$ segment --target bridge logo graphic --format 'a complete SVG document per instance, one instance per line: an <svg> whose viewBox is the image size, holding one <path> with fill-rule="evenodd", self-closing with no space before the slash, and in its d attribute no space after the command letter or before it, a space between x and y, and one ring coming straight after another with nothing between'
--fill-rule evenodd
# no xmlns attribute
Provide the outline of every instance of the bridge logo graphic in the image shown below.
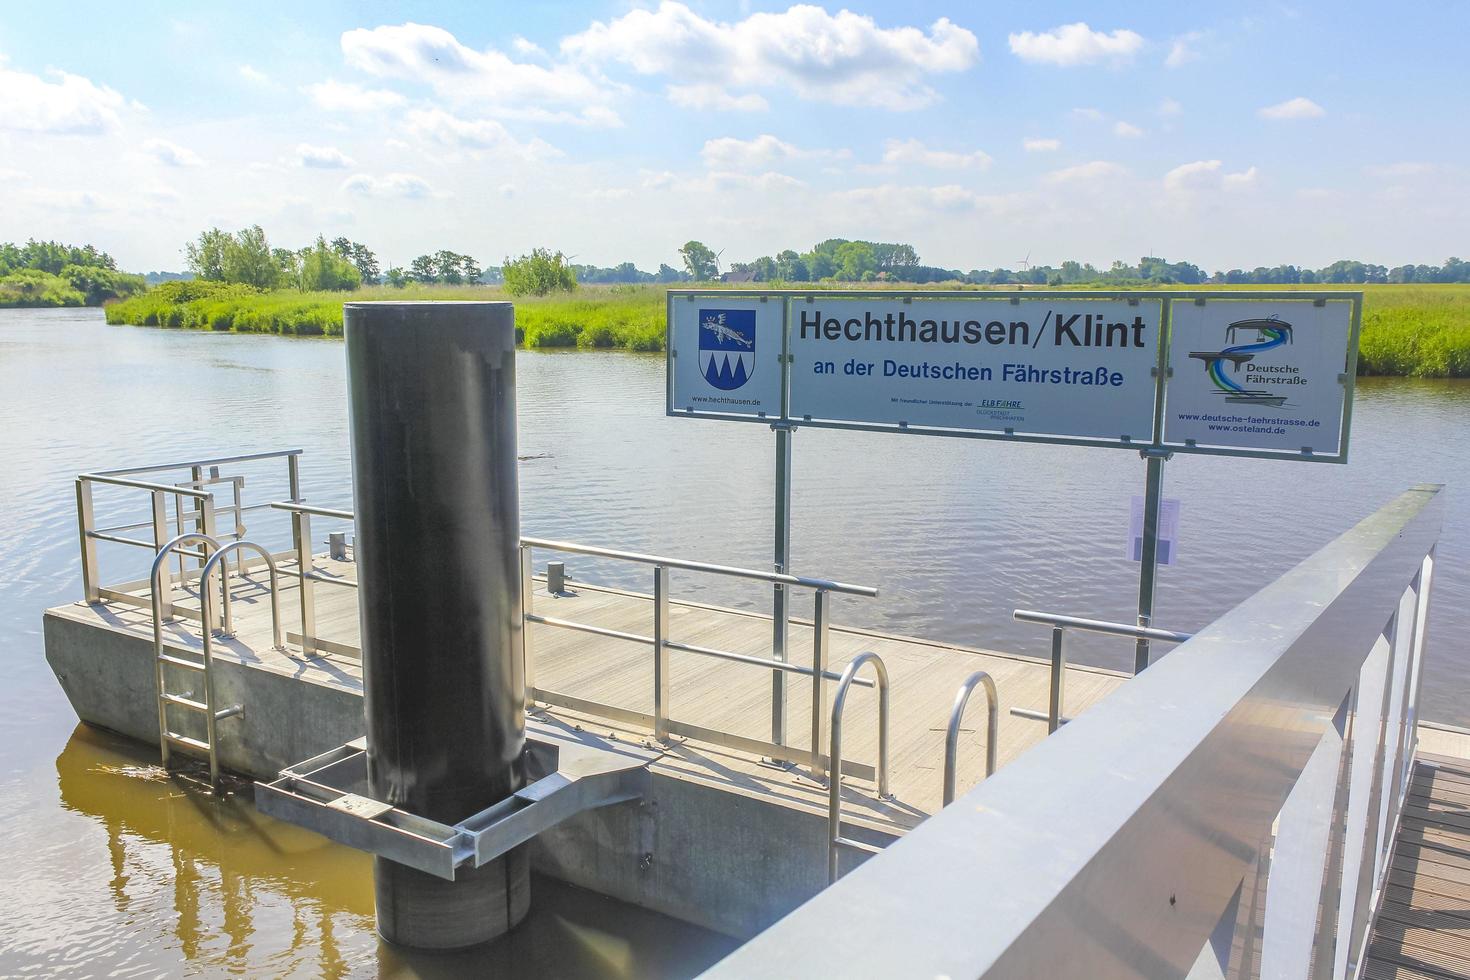
<svg viewBox="0 0 1470 980"><path fill-rule="evenodd" d="M1188 357L1205 362L1206 373L1215 390L1227 403L1263 405L1280 408L1287 398L1268 389L1246 387L1231 375L1238 375L1243 366L1254 360L1258 354L1292 343L1292 325L1273 316L1263 318L1252 318L1232 322L1225 329L1225 348L1218 351L1191 351ZM1236 341L1240 333L1245 333L1248 342L1236 345ZM1227 362L1230 366L1227 374Z"/></svg>
<svg viewBox="0 0 1470 980"><path fill-rule="evenodd" d="M756 314L754 310L728 310L700 309L699 314L699 355L702 374L710 385L721 390L730 391L742 388L753 374L755 369L755 334Z"/></svg>

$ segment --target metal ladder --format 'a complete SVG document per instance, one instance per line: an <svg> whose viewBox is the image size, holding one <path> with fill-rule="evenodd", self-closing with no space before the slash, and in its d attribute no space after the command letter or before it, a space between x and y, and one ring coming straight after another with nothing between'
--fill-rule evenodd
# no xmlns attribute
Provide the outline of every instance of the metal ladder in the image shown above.
<svg viewBox="0 0 1470 980"><path fill-rule="evenodd" d="M165 769L171 768L175 748L204 756L208 761L211 787L218 788L220 772L217 747L217 722L243 714L243 705L237 703L216 709L212 654L213 618L211 612L210 576L232 551L250 549L264 557L269 571L274 643L278 650L283 647L279 611L279 582L274 560L264 548L250 541L236 541L221 547L217 539L201 533L184 533L166 543L154 559L150 577L152 597L155 680L158 704L161 763ZM163 584L160 577L171 553L181 545L195 542L205 547L208 557L200 572L199 585L202 646L200 660L164 651L162 629ZM169 707L203 715L205 722L205 738L201 740L174 729L170 720ZM170 691L167 683L168 667L202 676L202 697ZM230 636L231 620L229 586L221 572L221 589L223 612L223 635Z"/></svg>
<svg viewBox="0 0 1470 980"><path fill-rule="evenodd" d="M877 854L881 848L843 835L841 818L842 760L842 720L848 692L859 670L866 664L872 665L878 683L879 711L879 755L877 771L877 794L880 800L889 797L888 771L889 683L886 667L878 654L869 651L858 654L848 665L841 676L831 709L828 788L829 796L829 820L827 848L828 883L834 883L839 875L839 851L845 849L870 854Z"/></svg>

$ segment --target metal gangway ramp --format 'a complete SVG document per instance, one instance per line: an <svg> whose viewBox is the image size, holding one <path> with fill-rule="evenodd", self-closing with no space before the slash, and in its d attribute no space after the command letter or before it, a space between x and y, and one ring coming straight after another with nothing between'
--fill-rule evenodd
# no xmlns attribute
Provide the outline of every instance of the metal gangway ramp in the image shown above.
<svg viewBox="0 0 1470 980"><path fill-rule="evenodd" d="M1462 975L1470 944L1466 914L1470 885L1470 763L1437 767L1416 758L1425 628L1444 503L1439 486L1419 486L1404 493L1204 629L1141 674L742 947L709 972L714 977L772 976L1058 978L1437 978ZM1442 884L1418 884L1432 872Z"/></svg>

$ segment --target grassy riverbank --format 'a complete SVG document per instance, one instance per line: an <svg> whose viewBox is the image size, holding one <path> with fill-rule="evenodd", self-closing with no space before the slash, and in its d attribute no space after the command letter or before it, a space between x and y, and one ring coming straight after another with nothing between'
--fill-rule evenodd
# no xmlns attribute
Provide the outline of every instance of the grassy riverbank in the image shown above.
<svg viewBox="0 0 1470 980"><path fill-rule="evenodd" d="M343 303L382 300L509 300L500 290L479 286L370 287L345 294L340 292L256 291L247 287L192 283L167 283L143 295L107 306L108 323L306 336L341 336ZM653 286L586 287L574 294L515 298L518 342L533 348L617 348L640 351L662 350L664 334L664 291Z"/></svg>
<svg viewBox="0 0 1470 980"><path fill-rule="evenodd" d="M167 283L143 294L108 305L106 315L109 323L286 335L341 336L343 301L396 300L509 299L498 290L485 287L420 286L403 289L376 287L349 293L260 292L246 287L201 283ZM1470 377L1470 285L1369 285L1363 287L1365 304L1359 363L1359 374L1431 377ZM665 288L654 286L593 287L570 294L515 299L519 339L528 348L611 348L644 351L663 349Z"/></svg>

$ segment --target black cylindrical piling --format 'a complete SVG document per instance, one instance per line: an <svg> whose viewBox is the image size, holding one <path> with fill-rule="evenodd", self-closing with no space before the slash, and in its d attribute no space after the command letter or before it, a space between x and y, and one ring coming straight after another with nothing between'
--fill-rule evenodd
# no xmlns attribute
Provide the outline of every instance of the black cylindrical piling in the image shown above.
<svg viewBox="0 0 1470 980"><path fill-rule="evenodd" d="M451 825L523 787L524 681L522 661L513 307L510 303L348 303L345 318L369 781L372 797ZM507 931L524 917L529 899L527 855L523 848L448 882L380 857L374 867L379 934L391 942L425 949L451 949L482 943Z"/></svg>

